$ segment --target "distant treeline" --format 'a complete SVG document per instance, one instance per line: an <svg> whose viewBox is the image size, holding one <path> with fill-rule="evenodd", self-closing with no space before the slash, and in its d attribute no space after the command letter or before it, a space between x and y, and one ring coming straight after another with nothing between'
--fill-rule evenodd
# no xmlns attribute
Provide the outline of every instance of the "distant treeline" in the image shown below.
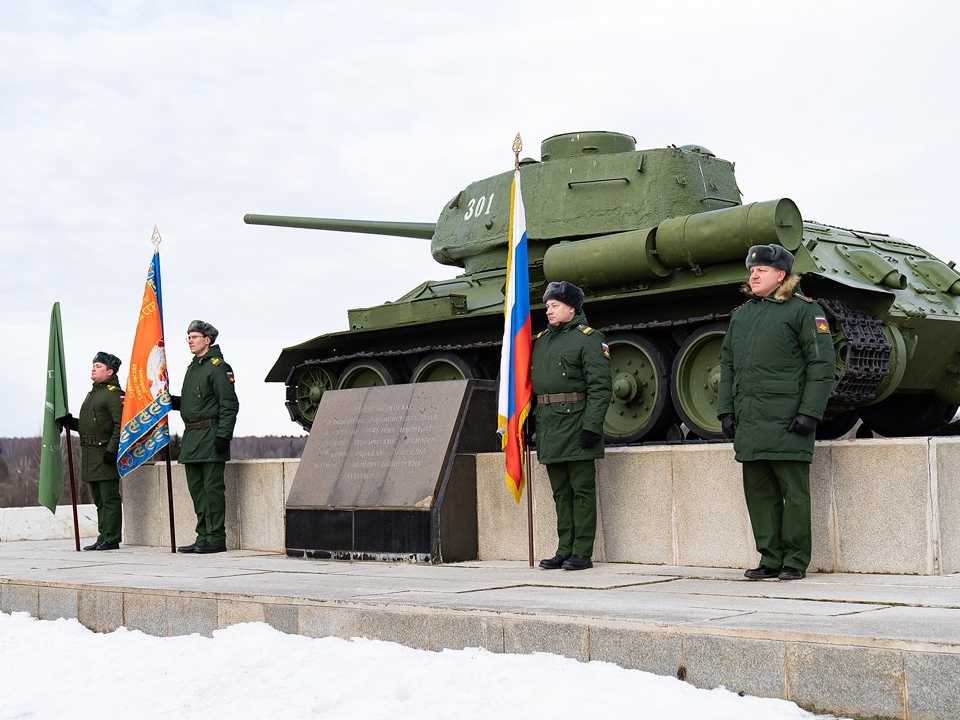
<svg viewBox="0 0 960 720"><path fill-rule="evenodd" d="M0 438L0 507L27 507L37 505L40 451L42 442L40 437L26 438ZM231 444L231 458L237 460L287 458L300 458L308 436L235 437ZM80 461L79 439L74 433L72 442L79 503L92 503L87 484L80 481ZM69 480L66 461L66 443L64 443L64 488L59 504L67 505L71 503ZM180 445L180 436L174 435L171 439L171 453L173 460L177 457Z"/></svg>

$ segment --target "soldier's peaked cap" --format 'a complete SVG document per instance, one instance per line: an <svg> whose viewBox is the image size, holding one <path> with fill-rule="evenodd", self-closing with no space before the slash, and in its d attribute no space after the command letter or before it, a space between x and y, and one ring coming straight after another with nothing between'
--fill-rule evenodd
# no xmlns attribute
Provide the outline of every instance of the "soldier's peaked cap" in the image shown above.
<svg viewBox="0 0 960 720"><path fill-rule="evenodd" d="M794 256L790 251L780 245L774 244L767 245L758 245L752 246L748 252L745 262L747 269L751 268L755 266L765 266L772 267L783 270L791 274L794 261Z"/></svg>
<svg viewBox="0 0 960 720"><path fill-rule="evenodd" d="M103 351L97 352L92 361L94 363L100 363L110 368L116 373L121 365L121 360L114 355Z"/></svg>
<svg viewBox="0 0 960 720"><path fill-rule="evenodd" d="M579 314L582 310L584 299L584 292L577 286L566 281L555 281L549 283L543 296L543 302L545 303L549 300L555 300L565 304L573 308Z"/></svg>
<svg viewBox="0 0 960 720"><path fill-rule="evenodd" d="M201 320L193 320L188 326L187 333L197 332L202 334L211 339L211 343L215 342L218 335L218 330L210 324Z"/></svg>

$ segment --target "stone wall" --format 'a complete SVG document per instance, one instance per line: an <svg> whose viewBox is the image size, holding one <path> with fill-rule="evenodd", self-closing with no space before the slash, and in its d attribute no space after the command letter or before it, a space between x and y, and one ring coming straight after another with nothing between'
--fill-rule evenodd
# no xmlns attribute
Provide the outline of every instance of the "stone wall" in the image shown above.
<svg viewBox="0 0 960 720"><path fill-rule="evenodd" d="M811 471L812 507L814 538L811 571L945 575L960 571L960 438L909 438L905 439L842 440L818 443ZM740 470L728 443L614 448L598 464L599 526L594 559L598 561L734 568L753 566L757 561L740 482ZM284 553L284 503L299 461L234 461L227 465L227 547ZM477 457L479 560L526 560L528 555L526 496L518 506L504 484L502 454L492 453ZM165 466L161 464L138 470L123 481L125 544L170 546ZM555 515L546 474L533 456L532 480L535 557L551 556L555 549ZM181 466L172 465L177 544L193 542L195 520Z"/></svg>

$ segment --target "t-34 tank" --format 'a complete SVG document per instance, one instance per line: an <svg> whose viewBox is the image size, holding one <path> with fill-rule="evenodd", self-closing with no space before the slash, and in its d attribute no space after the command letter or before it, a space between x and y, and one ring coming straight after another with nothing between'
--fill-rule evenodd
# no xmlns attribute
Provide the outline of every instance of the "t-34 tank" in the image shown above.
<svg viewBox="0 0 960 720"><path fill-rule="evenodd" d="M854 231L803 220L795 202L784 198L742 205L733 165L700 145L636 150L635 138L611 131L561 134L542 141L541 160L523 159L520 169L529 245L531 296L535 332L545 326L540 298L548 281L568 280L584 288L588 321L605 332L610 349L614 391L604 426L608 442L627 443L661 440L682 422L695 436L720 438L715 409L721 342L732 310L743 302L744 256L753 244L779 243L794 253L804 292L820 301L828 314L836 352L837 383L818 433L826 439L846 433L860 417L867 428L883 436L928 435L950 419L960 404L960 275L952 262L946 264L915 245L883 234ZM283 350L266 380L286 383L290 418L309 429L322 393L328 389L467 378L495 378L500 350L512 169L468 185L444 206L435 224L246 215L246 223L428 238L436 261L465 270L455 279L420 284L394 302L348 311L349 330L325 334Z"/></svg>

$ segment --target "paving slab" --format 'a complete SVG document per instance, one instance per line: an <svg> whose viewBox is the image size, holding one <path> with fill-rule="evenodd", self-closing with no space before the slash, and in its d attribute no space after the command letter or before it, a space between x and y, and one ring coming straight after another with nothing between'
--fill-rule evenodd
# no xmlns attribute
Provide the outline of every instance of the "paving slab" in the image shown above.
<svg viewBox="0 0 960 720"><path fill-rule="evenodd" d="M678 675L695 684L793 700L807 707L852 717L960 719L960 709L950 703L960 692L960 574L940 576L900 575L812 574L800 582L747 581L737 569L603 563L583 572L545 571L514 561L470 562L442 565L311 560L266 552L241 550L209 555L185 555L154 547L124 545L118 551L77 553L71 540L0 542L0 611L25 611L42 618L75 617L97 632L122 626L157 635L206 634L236 622L264 621L283 631L311 636L370 637L427 649L483 647L494 652L552 652L585 661L603 660L663 674Z"/></svg>

